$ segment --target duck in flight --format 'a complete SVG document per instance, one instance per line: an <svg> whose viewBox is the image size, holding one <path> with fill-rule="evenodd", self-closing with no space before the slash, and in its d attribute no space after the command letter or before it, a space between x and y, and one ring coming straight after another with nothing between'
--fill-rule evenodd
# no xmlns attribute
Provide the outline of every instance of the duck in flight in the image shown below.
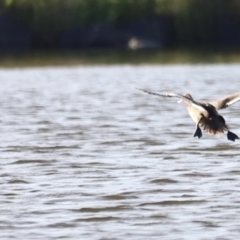
<svg viewBox="0 0 240 240"><path fill-rule="evenodd" d="M210 102L199 102L195 101L189 93L183 95L170 92L153 91L145 89L138 89L149 94L166 97L175 97L181 99L177 102L182 103L187 105L188 112L192 119L196 124L196 130L193 136L200 138L202 137L202 133L201 128L210 134L215 135L221 135L225 132L227 132L227 136L228 140L234 141L240 138L236 134L230 131L228 125L226 125L225 119L216 111L225 108L235 103L240 100L240 92L232 94L221 99L216 101Z"/></svg>

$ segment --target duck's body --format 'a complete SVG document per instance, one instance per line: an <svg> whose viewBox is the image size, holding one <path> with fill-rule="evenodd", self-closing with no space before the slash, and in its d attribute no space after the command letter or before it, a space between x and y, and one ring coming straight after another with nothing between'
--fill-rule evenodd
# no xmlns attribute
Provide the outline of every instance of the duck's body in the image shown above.
<svg viewBox="0 0 240 240"><path fill-rule="evenodd" d="M145 92L150 94L169 97L177 97L181 99L178 101L187 105L188 112L192 119L196 123L197 127L193 137L201 138L202 134L201 128L210 134L215 135L221 135L225 132L227 132L227 136L228 140L234 141L239 138L235 133L230 132L228 126L227 126L224 118L219 114L217 110L227 107L236 102L240 100L240 92L228 96L220 100L213 102L208 103L195 101L189 93L182 95L173 93L163 92L152 91L141 89L139 89Z"/></svg>
<svg viewBox="0 0 240 240"><path fill-rule="evenodd" d="M185 94L184 96L188 98L188 99L183 98L179 101L187 105L188 112L192 119L196 124L198 126L202 128L207 132L210 134L216 135L220 135L224 133L226 131L228 131L228 127L225 122L224 118L220 115L218 113L216 109L212 104L208 103L199 102L195 102L195 104L192 104L193 99L190 94ZM196 103L197 105L199 107L196 107Z"/></svg>

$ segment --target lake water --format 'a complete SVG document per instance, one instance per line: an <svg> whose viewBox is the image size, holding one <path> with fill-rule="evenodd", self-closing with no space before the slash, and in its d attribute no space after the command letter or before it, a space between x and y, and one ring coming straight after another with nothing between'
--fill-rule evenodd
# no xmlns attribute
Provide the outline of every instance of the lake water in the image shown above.
<svg viewBox="0 0 240 240"><path fill-rule="evenodd" d="M240 65L196 65L126 66L98 66L59 68L0 69L0 108L1 150L0 181L1 190L0 199L0 239L55 239L118 240L165 239L170 240L191 239L238 239L240 232L240 141L232 142L227 140L226 135L221 137L211 136L203 132L203 138L197 139L192 137L195 127L184 106L176 103L176 99L163 98L145 94L135 89L145 87L156 90L173 90L179 93L190 92L196 100L213 100L240 90ZM240 102L221 112L233 132L240 135Z"/></svg>

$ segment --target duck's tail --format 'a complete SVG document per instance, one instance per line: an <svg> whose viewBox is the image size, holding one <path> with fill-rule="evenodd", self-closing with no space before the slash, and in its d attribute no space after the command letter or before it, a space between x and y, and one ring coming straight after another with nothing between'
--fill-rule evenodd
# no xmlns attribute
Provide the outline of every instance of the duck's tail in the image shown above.
<svg viewBox="0 0 240 240"><path fill-rule="evenodd" d="M202 118L199 123L200 127L201 127L207 132L210 134L215 135L221 135L226 131L228 131L228 127L225 123L225 121L219 121L218 119L212 118Z"/></svg>

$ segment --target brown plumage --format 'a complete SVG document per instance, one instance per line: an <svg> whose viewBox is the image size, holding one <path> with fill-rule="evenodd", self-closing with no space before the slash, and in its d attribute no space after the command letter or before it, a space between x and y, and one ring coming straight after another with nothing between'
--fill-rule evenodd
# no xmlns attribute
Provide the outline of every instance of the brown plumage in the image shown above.
<svg viewBox="0 0 240 240"><path fill-rule="evenodd" d="M195 101L189 93L182 95L169 92L163 92L153 91L142 89L138 89L147 93L160 96L171 97L176 97L180 98L179 102L186 104L189 114L194 122L196 123L197 127L196 132L195 130L194 137L201 138L202 134L200 127L201 128L210 134L215 135L221 135L225 132L227 132L227 136L228 140L235 141L235 139L240 139L237 135L229 131L229 128L226 123L224 118L220 115L217 110L225 108L240 100L240 92L230 95L217 101L206 103L208 102L199 102Z"/></svg>
<svg viewBox="0 0 240 240"><path fill-rule="evenodd" d="M212 104L200 102L196 102L200 108L201 106L202 108L203 109L196 108L196 106L192 103L193 99L191 95L187 93L183 96L188 98L181 98L180 102L181 102L187 105L189 107L187 107L189 114L195 123L204 130L210 134L215 135L221 135L226 131L228 131L228 127L225 122L225 119L220 115L218 113L216 109Z"/></svg>

